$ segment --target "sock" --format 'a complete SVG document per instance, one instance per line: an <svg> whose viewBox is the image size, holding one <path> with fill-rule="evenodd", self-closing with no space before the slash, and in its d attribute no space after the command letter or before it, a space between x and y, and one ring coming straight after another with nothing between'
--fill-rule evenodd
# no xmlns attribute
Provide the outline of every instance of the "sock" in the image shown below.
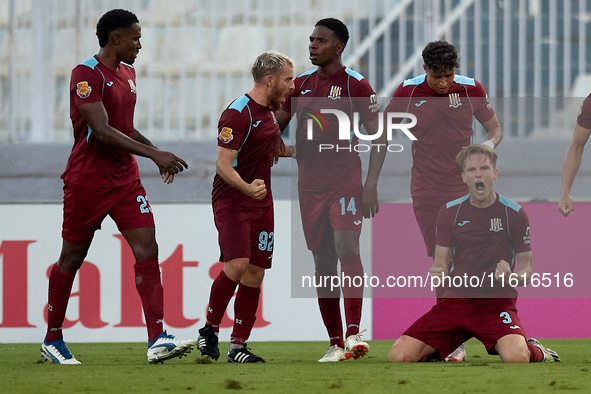
<svg viewBox="0 0 591 394"><path fill-rule="evenodd" d="M214 281L211 288L210 297L206 315L206 321L213 326L215 332L219 332L219 326L226 310L228 304L234 293L239 282L235 282L229 278L227 276L223 270L222 270Z"/></svg>
<svg viewBox="0 0 591 394"><path fill-rule="evenodd" d="M141 299L148 332L148 341L152 343L163 331L163 288L161 282L159 266L157 259L147 259L142 261L138 261L134 264L136 288Z"/></svg>
<svg viewBox="0 0 591 394"><path fill-rule="evenodd" d="M363 297L363 267L359 255L353 255L341 259L341 267L342 277L346 278L342 287L344 302L347 330L345 338L358 333L361 317ZM361 284L360 288L353 285L355 284ZM362 279L354 279L356 277Z"/></svg>
<svg viewBox="0 0 591 394"><path fill-rule="evenodd" d="M336 345L344 349L342 322L340 307L340 289L336 288L331 291L330 287L317 287L318 301L320 311L323 321L328 333L330 341L330 346ZM325 273L321 274L316 270L316 282L321 284L320 277L325 276L337 276L336 266L334 272Z"/></svg>
<svg viewBox="0 0 591 394"><path fill-rule="evenodd" d="M62 328L73 283L75 278L75 274L64 273L55 263L52 267L49 280L48 301L48 327L45 339L47 343L62 338Z"/></svg>
<svg viewBox="0 0 591 394"><path fill-rule="evenodd" d="M244 342L242 344L236 343L231 343L229 349L230 351L236 349L241 349L245 347Z"/></svg>
<svg viewBox="0 0 591 394"><path fill-rule="evenodd" d="M236 296L234 307L234 311L235 319L231 336L231 343L244 345L245 342L249 337L256 319L256 313L259 302L260 288L256 288L245 286L244 284L240 284Z"/></svg>
<svg viewBox="0 0 591 394"><path fill-rule="evenodd" d="M527 342L527 346L529 350L530 354L530 363L539 362L543 362L544 360L544 355L542 351L536 346L529 342Z"/></svg>

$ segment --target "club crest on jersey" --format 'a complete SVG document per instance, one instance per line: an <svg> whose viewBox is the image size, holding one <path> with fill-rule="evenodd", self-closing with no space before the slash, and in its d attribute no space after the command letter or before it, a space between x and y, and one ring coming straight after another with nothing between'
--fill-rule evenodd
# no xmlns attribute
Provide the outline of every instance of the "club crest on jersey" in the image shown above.
<svg viewBox="0 0 591 394"><path fill-rule="evenodd" d="M128 82L130 86L131 92L135 94L136 92L136 86L133 80L129 79L128 78Z"/></svg>
<svg viewBox="0 0 591 394"><path fill-rule="evenodd" d="M227 127L223 127L219 133L218 137L220 141L221 141L226 144L227 144L233 140L233 131L231 128Z"/></svg>
<svg viewBox="0 0 591 394"><path fill-rule="evenodd" d="M500 218L495 218L491 219L491 226L490 231L498 232L503 230L502 224Z"/></svg>
<svg viewBox="0 0 591 394"><path fill-rule="evenodd" d="M460 102L460 98L459 93L450 93L449 96L450 103L449 107L456 108L457 108L463 104Z"/></svg>
<svg viewBox="0 0 591 394"><path fill-rule="evenodd" d="M82 99L85 99L89 97L93 89L89 86L87 81L83 81L78 83L77 84L77 88L76 92L78 96Z"/></svg>
<svg viewBox="0 0 591 394"><path fill-rule="evenodd" d="M331 88L329 95L326 97L330 98L334 100L340 99L341 97L342 87L334 85Z"/></svg>

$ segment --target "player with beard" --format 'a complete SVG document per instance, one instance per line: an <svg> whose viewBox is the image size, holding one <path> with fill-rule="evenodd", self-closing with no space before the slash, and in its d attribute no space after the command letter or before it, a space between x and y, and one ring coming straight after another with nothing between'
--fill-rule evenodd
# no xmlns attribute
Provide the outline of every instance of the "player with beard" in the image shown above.
<svg viewBox="0 0 591 394"><path fill-rule="evenodd" d="M260 288L266 270L271 267L274 242L273 200L271 190L271 172L279 131L275 111L280 108L287 95L293 92L293 63L287 56L269 50L259 56L252 67L254 86L250 92L233 101L221 115L218 125L218 154L212 196L215 225L218 230L221 253L220 261L224 262L224 268L212 284L205 326L199 330L198 346L202 354L217 360L220 354L218 346L219 326L229 302L238 286L234 307L235 317L230 348L226 361L236 363L248 363L265 362L263 358L255 355L246 348L246 342L254 325L259 302Z"/></svg>
<svg viewBox="0 0 591 394"><path fill-rule="evenodd" d="M328 18L317 22L310 38L309 50L311 63L317 67L297 77L295 81L295 91L285 102L278 116L280 128L284 130L294 114L298 121L295 146L286 146L282 154L296 158L298 166L298 189L300 210L307 247L313 254L316 278L337 276L337 268L340 259L342 275L352 278L363 277L364 273L359 250L359 240L363 216L371 219L379 210L377 187L378 179L386 152L386 132L372 142L368 173L364 185L362 181L361 161L355 147L360 143L356 135L345 141L339 140L339 123L336 115L320 114L323 109L339 110L347 115L352 122L358 114L369 135L377 134L379 122L379 108L374 91L365 78L342 64L341 56L349 37L348 29L340 20ZM351 357L355 359L367 355L369 345L360 338L359 331L362 312L363 286L357 287L353 283L342 286L346 326L346 332L344 337L340 306L340 288L317 287L317 292L320 311L329 336L330 346L319 362L337 362ZM320 150L320 146L332 146L337 148L329 150ZM312 136L309 140L308 123L313 127ZM311 120L321 118L322 122L315 123Z"/></svg>
<svg viewBox="0 0 591 394"><path fill-rule="evenodd" d="M62 178L64 182L64 197L63 244L59 259L51 270L49 281L48 308L48 330L42 345L42 357L57 364L80 364L67 348L62 335L62 328L73 281L87 254L94 235L107 215L111 216L131 248L135 258L135 284L142 303L147 327L149 346L147 353L148 362L157 363L185 354L193 348L195 342L188 340L179 340L163 331L163 289L161 283L154 220L133 154L151 158L159 168L162 177L166 183L172 183L174 176L188 165L172 153L159 150L133 126L136 97L135 71L132 65L141 48L141 29L137 17L129 11L115 9L104 14L97 23L96 33L101 47L98 54L79 65L72 71L70 87L70 115L74 129L74 145Z"/></svg>
<svg viewBox="0 0 591 394"><path fill-rule="evenodd" d="M496 167L497 156L492 148L482 145L470 145L457 155L457 162L462 170L461 176L469 191L468 195L449 202L442 207L438 216L436 245L433 264L429 272L435 285L448 278L448 285L442 299L428 312L416 321L394 344L389 355L389 362L415 362L430 359L439 359L473 336L483 342L489 354L498 354L503 362L520 363L561 361L555 351L546 348L533 338L527 339L518 316L516 307L517 291L509 285L510 275L518 286L524 286L529 283L532 275L532 249L530 243L530 229L527 215L520 205L494 191L494 183L498 175ZM478 285L473 285L473 277L484 280ZM449 267L450 256L453 260L453 269ZM457 283L456 278L464 279Z"/></svg>

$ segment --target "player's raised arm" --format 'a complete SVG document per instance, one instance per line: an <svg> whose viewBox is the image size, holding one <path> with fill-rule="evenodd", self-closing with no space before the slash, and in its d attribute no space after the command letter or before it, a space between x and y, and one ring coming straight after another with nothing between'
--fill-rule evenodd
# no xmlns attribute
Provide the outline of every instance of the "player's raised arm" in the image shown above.
<svg viewBox="0 0 591 394"><path fill-rule="evenodd" d="M567 217L570 213L574 213L574 204L571 196L570 195L572 186L578 170L580 166L585 145L587 142L591 133L591 130L576 124L573 138L567 150L562 169L562 180L561 195L558 207L558 209L563 216Z"/></svg>

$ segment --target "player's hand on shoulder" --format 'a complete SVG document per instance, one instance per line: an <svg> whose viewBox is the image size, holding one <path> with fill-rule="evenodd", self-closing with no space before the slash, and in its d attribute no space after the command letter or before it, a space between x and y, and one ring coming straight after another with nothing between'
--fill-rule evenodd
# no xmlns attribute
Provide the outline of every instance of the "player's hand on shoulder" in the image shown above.
<svg viewBox="0 0 591 394"><path fill-rule="evenodd" d="M274 161L275 165L278 161L279 157L291 157L292 155L292 146L288 145L285 145L285 144L283 140L279 135L278 140L275 149Z"/></svg>
<svg viewBox="0 0 591 394"><path fill-rule="evenodd" d="M379 211L379 204L378 197L377 186L368 186L367 184L363 187L362 194L362 204L363 214L364 218L373 218Z"/></svg>
<svg viewBox="0 0 591 394"><path fill-rule="evenodd" d="M247 194L251 197L255 199L260 201L261 200L267 195L267 190L264 181L260 179L256 179L251 183L249 185L248 192Z"/></svg>
<svg viewBox="0 0 591 394"><path fill-rule="evenodd" d="M572 199L570 195L562 195L559 202L558 207L559 212L565 217L567 217L570 213L574 213L574 204Z"/></svg>

